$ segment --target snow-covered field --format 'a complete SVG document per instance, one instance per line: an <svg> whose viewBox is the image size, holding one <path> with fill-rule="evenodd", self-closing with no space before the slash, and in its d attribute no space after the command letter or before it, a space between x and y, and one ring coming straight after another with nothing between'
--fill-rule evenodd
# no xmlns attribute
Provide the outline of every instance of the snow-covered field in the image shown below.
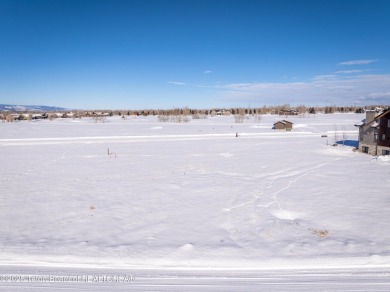
<svg viewBox="0 0 390 292"><path fill-rule="evenodd" d="M260 123L254 123L252 118L236 125L233 117L218 116L183 124L158 122L156 117L140 117L124 120L118 117L109 118L105 123L96 123L89 119L62 119L47 121L0 123L0 265L0 272L5 273L9 267L24 267L29 266L130 269L196 269L200 270L225 269L265 270L272 269L379 269L388 279L390 263L390 158L384 157L376 158L352 151L352 146L331 146L336 140L346 140L345 145L355 145L358 136L354 124L363 119L363 114L334 114L287 118L295 124L292 132L271 130L273 123L285 117L264 115Z"/></svg>

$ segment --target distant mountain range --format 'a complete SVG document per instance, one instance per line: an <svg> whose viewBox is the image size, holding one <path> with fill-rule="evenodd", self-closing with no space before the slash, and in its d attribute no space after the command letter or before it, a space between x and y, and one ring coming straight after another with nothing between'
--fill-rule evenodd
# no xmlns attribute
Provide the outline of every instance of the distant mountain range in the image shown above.
<svg viewBox="0 0 390 292"><path fill-rule="evenodd" d="M62 111L67 110L66 108L50 106L38 105L16 105L4 104L0 104L0 111L46 111Z"/></svg>

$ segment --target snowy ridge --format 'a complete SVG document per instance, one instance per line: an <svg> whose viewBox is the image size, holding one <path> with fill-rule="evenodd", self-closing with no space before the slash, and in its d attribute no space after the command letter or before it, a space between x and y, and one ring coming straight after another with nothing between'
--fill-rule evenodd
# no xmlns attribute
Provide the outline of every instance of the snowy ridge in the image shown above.
<svg viewBox="0 0 390 292"><path fill-rule="evenodd" d="M51 106L37 105L14 105L4 104L0 104L0 111L46 111L60 111L67 110L64 108Z"/></svg>

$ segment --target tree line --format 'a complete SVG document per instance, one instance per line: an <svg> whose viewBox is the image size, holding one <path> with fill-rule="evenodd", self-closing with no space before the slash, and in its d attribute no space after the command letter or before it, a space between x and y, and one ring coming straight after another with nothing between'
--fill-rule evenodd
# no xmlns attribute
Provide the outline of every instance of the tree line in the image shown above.
<svg viewBox="0 0 390 292"><path fill-rule="evenodd" d="M321 106L309 107L304 105L292 106L288 104L283 105L254 107L240 107L222 108L200 109L194 109L186 107L181 108L163 109L126 110L99 110L89 111L79 110L55 112L23 111L9 112L6 111L0 112L0 120L9 122L15 120L47 119L64 118L77 118L90 117L94 118L114 116L121 116L126 119L129 116L158 116L160 121L168 121L175 120L186 121L182 116L191 116L195 119L205 118L209 116L222 115L262 115L266 114L285 115L298 115L322 113L327 114L338 113L364 113L365 110L378 109L379 105L361 106Z"/></svg>

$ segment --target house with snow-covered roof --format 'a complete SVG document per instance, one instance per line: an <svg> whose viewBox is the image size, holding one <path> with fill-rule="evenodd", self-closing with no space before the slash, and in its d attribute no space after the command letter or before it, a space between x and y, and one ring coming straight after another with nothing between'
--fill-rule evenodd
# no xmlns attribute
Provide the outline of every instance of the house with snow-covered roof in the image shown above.
<svg viewBox="0 0 390 292"><path fill-rule="evenodd" d="M281 120L274 123L273 128L275 130L282 130L291 131L293 126L293 123L289 121L285 120Z"/></svg>
<svg viewBox="0 0 390 292"><path fill-rule="evenodd" d="M380 113L375 110L367 110L365 119L354 125L359 127L359 132L358 147L359 151L373 155L390 155L390 109L388 109Z"/></svg>

